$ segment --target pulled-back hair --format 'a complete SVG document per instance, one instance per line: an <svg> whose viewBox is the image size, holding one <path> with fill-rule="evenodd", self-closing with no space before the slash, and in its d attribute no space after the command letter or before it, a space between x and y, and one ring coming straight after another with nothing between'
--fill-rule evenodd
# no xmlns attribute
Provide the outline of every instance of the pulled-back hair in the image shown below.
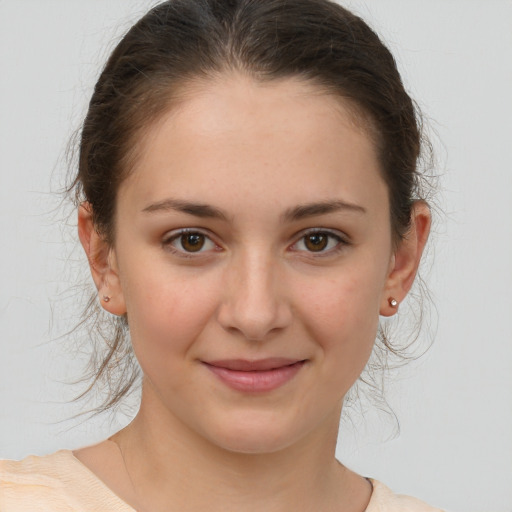
<svg viewBox="0 0 512 512"><path fill-rule="evenodd" d="M405 90L393 56L375 33L362 19L330 0L168 0L153 8L126 33L109 58L97 82L81 132L78 172L71 185L78 203L85 201L91 203L94 226L109 244L115 243L114 217L118 187L127 177L137 159L138 144L146 128L171 108L186 88L197 80L206 81L227 73L238 72L260 82L292 77L311 82L329 93L343 98L375 144L382 174L388 188L390 203L390 221L395 242L399 241L409 229L412 204L421 197L422 174L417 170L422 142L420 117L413 102ZM111 375L112 368L119 368L121 378L115 385L110 381L111 391L100 410L115 405L134 383L140 370L134 365L125 318L116 319L112 330L98 319L99 307L94 298L90 303L86 319L97 327L107 348L104 356L95 359L91 374L94 384ZM380 328L379 337L385 351L397 352Z"/></svg>

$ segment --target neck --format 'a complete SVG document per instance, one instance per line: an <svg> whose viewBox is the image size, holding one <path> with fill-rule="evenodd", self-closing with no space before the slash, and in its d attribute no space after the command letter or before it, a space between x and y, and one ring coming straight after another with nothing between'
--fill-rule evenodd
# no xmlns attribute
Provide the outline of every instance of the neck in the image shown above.
<svg viewBox="0 0 512 512"><path fill-rule="evenodd" d="M145 389L139 413L132 423L112 439L118 443L141 510L148 511L169 510L169 503L176 510L208 510L212 512L232 510L282 512L296 510L364 510L369 498L368 483L339 464L335 458L335 452L340 410L334 412L320 427L296 443L270 453L241 453L224 449L191 430L178 419L159 409L156 398ZM365 495L361 502L361 491Z"/></svg>

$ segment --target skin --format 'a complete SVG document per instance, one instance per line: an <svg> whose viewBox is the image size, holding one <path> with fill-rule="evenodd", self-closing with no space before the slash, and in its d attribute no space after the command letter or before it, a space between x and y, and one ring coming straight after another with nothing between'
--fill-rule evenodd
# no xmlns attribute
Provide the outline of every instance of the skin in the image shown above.
<svg viewBox="0 0 512 512"><path fill-rule="evenodd" d="M430 217L427 206L419 201L413 209L411 230L400 244L394 245L390 226L388 193L371 139L341 99L324 94L313 85L293 79L260 84L240 75L229 75L201 86L146 130L134 171L118 190L114 246L108 247L94 229L88 204L79 211L79 232L100 297L109 296L103 307L117 316L127 313L134 350L144 373L141 409L132 423L108 441L74 453L128 503L142 510L270 510L363 511L372 494L369 482L346 469L334 459L340 415L344 396L363 370L373 347L379 316L396 313L387 300L393 296L400 303L411 287L429 231ZM230 389L203 363L221 359L259 360L270 356L305 361L294 377L278 388L260 394ZM186 252L179 230L186 228L198 234L204 245L199 252ZM316 252L306 235L313 232L329 245ZM210 206L210 210L183 211L183 202ZM323 211L302 208L312 204L323 205Z"/></svg>

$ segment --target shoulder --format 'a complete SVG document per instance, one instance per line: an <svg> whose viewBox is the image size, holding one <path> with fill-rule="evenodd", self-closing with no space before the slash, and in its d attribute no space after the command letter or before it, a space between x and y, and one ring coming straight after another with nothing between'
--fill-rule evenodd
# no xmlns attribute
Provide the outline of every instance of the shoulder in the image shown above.
<svg viewBox="0 0 512 512"><path fill-rule="evenodd" d="M365 512L442 512L439 508L432 507L413 497L409 496L396 494L383 484L381 482L371 479L371 482L373 486L373 493L369 504Z"/></svg>
<svg viewBox="0 0 512 512"><path fill-rule="evenodd" d="M29 456L20 461L0 460L0 512L46 512L50 510L54 512L92 512L110 510L118 512L134 512L106 487L99 479L76 459L70 450L62 450L53 454L44 456Z"/></svg>
<svg viewBox="0 0 512 512"><path fill-rule="evenodd" d="M63 450L47 456L29 456L20 461L0 460L0 510L8 512L31 510L53 510L57 512L74 510L67 499L66 480L66 475L73 472L71 452Z"/></svg>

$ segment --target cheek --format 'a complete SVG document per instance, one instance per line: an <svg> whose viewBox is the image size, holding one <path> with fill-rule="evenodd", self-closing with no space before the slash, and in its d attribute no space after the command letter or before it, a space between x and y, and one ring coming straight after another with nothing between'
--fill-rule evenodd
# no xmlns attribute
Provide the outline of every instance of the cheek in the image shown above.
<svg viewBox="0 0 512 512"><path fill-rule="evenodd" d="M215 311L218 286L210 279L200 276L193 277L188 272L160 272L155 265L151 272L145 271L142 275L131 272L130 279L123 282L123 292L125 296L130 332L135 353L143 369L163 364L168 368L177 354L186 355Z"/></svg>
<svg viewBox="0 0 512 512"><path fill-rule="evenodd" d="M320 357L324 358L324 367L331 371L331 378L339 384L339 379L348 380L348 387L355 381L364 367L371 353L377 332L379 319L379 310L385 272L377 267L363 264L350 266L350 272L341 272L329 279L318 280L315 285L304 283L300 301L301 317L309 334L320 348Z"/></svg>
<svg viewBox="0 0 512 512"><path fill-rule="evenodd" d="M382 273L373 273L361 264L361 268L353 267L347 272L340 272L329 279L324 277L312 282L304 281L300 287L302 291L298 294L300 298L301 308L304 312L303 316L319 327L323 326L329 331L340 329L344 330L352 326L376 326L378 322L379 310L383 285Z"/></svg>

